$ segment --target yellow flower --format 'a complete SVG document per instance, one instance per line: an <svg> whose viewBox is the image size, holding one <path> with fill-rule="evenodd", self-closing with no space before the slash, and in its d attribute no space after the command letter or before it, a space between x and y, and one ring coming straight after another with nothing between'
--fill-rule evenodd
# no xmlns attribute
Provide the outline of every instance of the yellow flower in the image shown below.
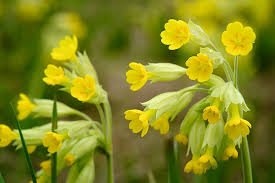
<svg viewBox="0 0 275 183"><path fill-rule="evenodd" d="M67 79L64 74L64 71L62 67L56 67L55 65L49 64L45 70L44 71L44 72L46 76L46 77L43 78L43 81L49 85L56 85L64 83Z"/></svg>
<svg viewBox="0 0 275 183"><path fill-rule="evenodd" d="M16 133L12 131L9 127L3 124L0 124L0 147L5 147L9 145L12 141L16 139Z"/></svg>
<svg viewBox="0 0 275 183"><path fill-rule="evenodd" d="M175 140L179 143L181 143L185 145L188 143L188 137L185 135L180 133L175 136Z"/></svg>
<svg viewBox="0 0 275 183"><path fill-rule="evenodd" d="M218 107L214 105L206 107L203 111L203 118L204 120L208 120L208 122L213 124L217 122L218 122L218 121L220 118L220 112Z"/></svg>
<svg viewBox="0 0 275 183"><path fill-rule="evenodd" d="M150 76L150 75L146 70L145 66L139 63L133 62L132 61L129 65L129 66L131 69L126 72L126 81L131 85L130 88L132 91L136 91L143 87L146 83Z"/></svg>
<svg viewBox="0 0 275 183"><path fill-rule="evenodd" d="M143 137L147 134L149 127L149 121L154 112L154 110L143 111L135 109L131 110L129 110L125 111L125 119L130 121L129 125L129 129L131 129L133 133L137 133L141 132L141 137Z"/></svg>
<svg viewBox="0 0 275 183"><path fill-rule="evenodd" d="M227 147L226 148L224 151L223 157L222 158L223 160L227 160L231 157L236 158L238 157L238 152L233 144L232 144Z"/></svg>
<svg viewBox="0 0 275 183"><path fill-rule="evenodd" d="M165 24L165 30L161 32L160 36L162 37L161 42L166 45L169 45L169 49L171 50L175 50L179 48L184 44L185 44L189 41L190 37L190 32L187 23L181 20L177 20L171 19Z"/></svg>
<svg viewBox="0 0 275 183"><path fill-rule="evenodd" d="M213 153L211 149L208 148L206 152L200 157L198 161L199 161L204 168L204 172L206 172L209 168L213 167L211 168L215 168L217 167L217 163L214 157L213 158Z"/></svg>
<svg viewBox="0 0 275 183"><path fill-rule="evenodd" d="M51 160L45 160L47 161L43 161L40 163L40 167L44 170L47 175L50 175L51 173Z"/></svg>
<svg viewBox="0 0 275 183"><path fill-rule="evenodd" d="M200 82L208 81L213 71L213 65L211 61L207 55L200 53L196 55L198 56L193 56L189 58L186 62L186 64L188 68L186 71L187 76L192 80L197 80Z"/></svg>
<svg viewBox="0 0 275 183"><path fill-rule="evenodd" d="M47 132L42 140L43 146L48 147L48 152L50 153L54 153L56 152L61 148L62 142L64 138L62 135L52 132Z"/></svg>
<svg viewBox="0 0 275 183"><path fill-rule="evenodd" d="M188 162L187 163L184 168L184 172L189 173L194 172L192 173L196 174L200 175L204 173L204 168L202 164L200 163L198 157L194 156L193 156L191 160Z"/></svg>
<svg viewBox="0 0 275 183"><path fill-rule="evenodd" d="M226 51L230 54L235 56L240 55L244 56L246 55L252 50L253 44L256 38L256 36L252 28L248 26L244 27L241 22L234 22L227 25L227 29L222 34L222 39L221 37L222 42L226 48Z"/></svg>
<svg viewBox="0 0 275 183"><path fill-rule="evenodd" d="M67 36L59 42L59 47L53 48L52 52L51 53L51 57L55 60L60 61L75 60L76 58L76 53L78 45L77 39L76 36L71 37Z"/></svg>
<svg viewBox="0 0 275 183"><path fill-rule="evenodd" d="M27 148L27 150L29 154L33 153L36 149L37 146L33 145L28 145Z"/></svg>
<svg viewBox="0 0 275 183"><path fill-rule="evenodd" d="M20 98L18 102L17 103L17 109L19 113L18 115L18 119L21 120L25 119L33 110L33 109L37 106L30 101L30 100L25 94L21 93L19 95Z"/></svg>
<svg viewBox="0 0 275 183"><path fill-rule="evenodd" d="M168 133L169 129L169 123L168 118L169 120L169 115L167 114L163 114L165 115L160 116L157 120L152 123L151 125L155 130L159 130L161 135L162 133L163 135Z"/></svg>
<svg viewBox="0 0 275 183"><path fill-rule="evenodd" d="M67 154L64 158L65 162L67 166L71 166L75 161L75 156L72 154L71 153Z"/></svg>
<svg viewBox="0 0 275 183"><path fill-rule="evenodd" d="M234 140L240 137L240 136L244 137L248 135L250 132L251 125L248 121L241 118L240 117L238 105L234 104L231 104L231 108L230 110L231 114L231 118L226 123L224 128L225 134L227 134L228 135L230 139Z"/></svg>
<svg viewBox="0 0 275 183"><path fill-rule="evenodd" d="M80 101L85 102L85 101L89 101L95 94L96 90L95 80L91 76L87 75L84 77L78 77L73 80L71 90L71 95L76 98Z"/></svg>

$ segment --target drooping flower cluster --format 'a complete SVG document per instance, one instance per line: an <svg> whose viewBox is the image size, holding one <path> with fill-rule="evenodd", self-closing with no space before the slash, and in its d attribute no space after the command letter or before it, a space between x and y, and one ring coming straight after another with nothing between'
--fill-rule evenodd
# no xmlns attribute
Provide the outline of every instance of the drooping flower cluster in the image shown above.
<svg viewBox="0 0 275 183"><path fill-rule="evenodd" d="M125 111L125 119L130 121L129 128L134 133L141 133L141 138L147 134L151 127L164 135L168 133L170 124L177 115L188 106L196 93L202 91L206 92L205 97L198 101L189 108L180 126L179 133L175 135L175 140L182 144L188 144L188 149L192 154L192 158L185 166L184 171L188 173L202 174L211 168L216 168L218 165L218 161L238 157L238 152L236 147L242 143L242 138L248 135L252 126L248 121L242 118L242 113L249 110L242 95L238 89L237 82L237 71L234 67L234 72L226 60L201 27L190 20L188 23L181 20L176 20L170 19L164 26L165 30L160 34L162 43L169 46L170 50L178 49L190 41L202 46L196 56L191 56L186 62L186 68L181 66L165 63L157 63L146 65L135 62L129 64L130 69L126 73L126 80L130 85L130 89L136 91L142 88L148 80L155 82L170 81L178 79L186 75L189 79L199 82L191 86L187 87L177 91L163 93L158 95L146 102L142 103L144 110L133 109ZM239 22L234 22L229 24L221 39L228 53L237 57L247 55L251 50L256 36L251 27L245 27ZM215 69L222 65L227 77L226 80L213 73Z"/></svg>

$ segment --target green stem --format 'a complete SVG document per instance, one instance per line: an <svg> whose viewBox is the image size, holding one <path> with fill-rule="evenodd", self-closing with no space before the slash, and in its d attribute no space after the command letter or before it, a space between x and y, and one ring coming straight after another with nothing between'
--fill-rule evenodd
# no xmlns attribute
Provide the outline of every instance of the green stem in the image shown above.
<svg viewBox="0 0 275 183"><path fill-rule="evenodd" d="M166 155L168 163L168 183L180 183L180 175L179 170L180 170L178 162L178 144L172 139L168 139L166 151Z"/></svg>
<svg viewBox="0 0 275 183"><path fill-rule="evenodd" d="M57 181L57 153L53 153L51 157L51 181L52 183L56 183ZM58 128L57 123L57 107L56 100L57 102L56 95L55 93L54 96L53 108L52 115L52 132L56 132L57 126Z"/></svg>
<svg viewBox="0 0 275 183"><path fill-rule="evenodd" d="M246 183L253 183L252 170L251 166L251 162L249 148L247 137L245 137L242 139L241 150L242 168L243 174L243 182Z"/></svg>
<svg viewBox="0 0 275 183"><path fill-rule="evenodd" d="M238 90L238 56L235 56L234 63L234 85Z"/></svg>

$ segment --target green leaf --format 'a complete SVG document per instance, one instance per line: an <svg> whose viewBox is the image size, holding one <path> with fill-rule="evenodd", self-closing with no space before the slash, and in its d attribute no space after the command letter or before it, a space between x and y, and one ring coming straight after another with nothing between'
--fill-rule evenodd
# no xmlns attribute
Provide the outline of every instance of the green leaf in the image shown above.
<svg viewBox="0 0 275 183"><path fill-rule="evenodd" d="M5 181L1 173L0 174L0 183L5 183Z"/></svg>

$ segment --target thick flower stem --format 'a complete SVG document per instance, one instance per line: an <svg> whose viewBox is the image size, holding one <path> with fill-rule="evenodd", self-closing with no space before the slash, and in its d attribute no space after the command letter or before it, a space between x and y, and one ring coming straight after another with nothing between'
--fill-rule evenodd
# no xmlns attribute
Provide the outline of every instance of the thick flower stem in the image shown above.
<svg viewBox="0 0 275 183"><path fill-rule="evenodd" d="M245 137L242 139L241 150L242 167L243 175L243 182L246 183L253 183L253 181L251 165L250 155L248 141L247 142L247 137Z"/></svg>
<svg viewBox="0 0 275 183"><path fill-rule="evenodd" d="M57 153L53 153L51 157L51 181L52 183L56 183L57 181ZM55 93L54 95L54 99L52 115L52 132L56 132L57 128L57 107L56 100L57 102L56 95Z"/></svg>
<svg viewBox="0 0 275 183"><path fill-rule="evenodd" d="M166 158L168 162L168 183L180 183L180 170L178 161L178 144L173 139L168 139L166 149Z"/></svg>
<svg viewBox="0 0 275 183"><path fill-rule="evenodd" d="M234 85L238 90L238 56L236 56L234 60Z"/></svg>

